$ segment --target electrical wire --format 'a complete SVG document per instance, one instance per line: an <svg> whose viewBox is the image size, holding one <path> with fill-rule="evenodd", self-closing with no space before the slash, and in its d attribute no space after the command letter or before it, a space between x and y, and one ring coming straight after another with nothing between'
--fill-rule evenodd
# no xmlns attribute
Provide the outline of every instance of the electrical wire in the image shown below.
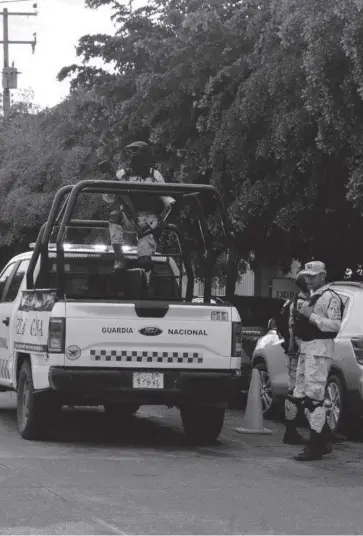
<svg viewBox="0 0 363 536"><path fill-rule="evenodd" d="M34 0L0 0L0 4L14 3L23 2L27 2L32 1Z"/></svg>

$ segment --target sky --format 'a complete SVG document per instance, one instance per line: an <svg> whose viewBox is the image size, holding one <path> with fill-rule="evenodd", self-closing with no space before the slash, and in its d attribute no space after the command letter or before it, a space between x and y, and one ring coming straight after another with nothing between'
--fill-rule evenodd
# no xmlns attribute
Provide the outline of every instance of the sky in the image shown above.
<svg viewBox="0 0 363 536"><path fill-rule="evenodd" d="M0 11L5 7L11 12L34 12L32 7L35 1L38 5L38 16L26 17L14 16L9 18L9 40L33 40L33 32L37 32L37 47L33 55L31 45L10 45L10 65L14 61L16 67L21 73L18 78L18 90L25 90L32 89L34 93L34 102L42 107L53 106L57 104L69 93L69 81L58 82L56 78L62 67L79 62L75 49L80 37L87 34L100 33L112 34L115 30L111 17L111 9L107 7L91 10L85 7L84 0L24 0L14 3L0 1ZM2 20L0 20L0 34L2 37ZM18 92L13 91L12 95L16 98ZM2 45L0 45L0 53L3 54ZM1 56L1 66L3 61Z"/></svg>

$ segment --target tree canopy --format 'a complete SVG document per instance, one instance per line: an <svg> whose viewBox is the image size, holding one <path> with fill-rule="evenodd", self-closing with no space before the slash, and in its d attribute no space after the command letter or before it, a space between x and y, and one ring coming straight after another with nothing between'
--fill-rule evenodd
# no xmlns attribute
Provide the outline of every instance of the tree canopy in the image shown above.
<svg viewBox="0 0 363 536"><path fill-rule="evenodd" d="M302 260L319 258L338 271L362 260L359 246L363 237L363 120L363 2L359 0L300 1L296 0L154 0L137 9L114 0L85 0L91 10L106 4L112 5L116 29L114 35L86 35L78 43L79 64L66 67L59 74L60 80L70 76L72 90L68 99L53 109L34 114L19 112L9 121L0 125L0 189L3 197L0 217L1 245L10 245L26 233L33 232L44 218L56 189L61 185L91 175L96 158L110 158L117 164L122 146L136 138L154 143L161 170L169 181L213 183L223 193L238 239L240 256L247 259L253 250L256 259L288 265L293 257Z"/></svg>

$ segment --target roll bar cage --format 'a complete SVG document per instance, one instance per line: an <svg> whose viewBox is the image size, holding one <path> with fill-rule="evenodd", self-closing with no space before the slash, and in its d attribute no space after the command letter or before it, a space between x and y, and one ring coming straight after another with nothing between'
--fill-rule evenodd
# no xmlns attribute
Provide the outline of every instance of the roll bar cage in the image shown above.
<svg viewBox="0 0 363 536"><path fill-rule="evenodd" d="M63 245L68 228L107 228L110 222L99 220L83 220L71 219L80 194L85 193L125 195L135 193L145 193L156 196L173 196L180 205L184 201L191 201L197 210L199 226L205 250L206 271L205 276L204 299L207 303L211 299L212 281L212 271L215 260L212 247L212 238L209 233L206 215L200 197L200 193L208 193L214 198L220 213L223 231L228 251L228 260L226 294L227 300L231 300L234 294L237 276L236 259L236 242L234 234L230 227L222 197L216 189L209 185L137 183L97 180L83 180L74 185L68 185L60 188L55 197L47 221L40 229L26 275L28 289L34 289L34 271L40 256L40 277L48 272L49 262L49 242L54 228L58 227L56 242L57 290L57 297L63 300L65 293L64 255ZM186 270L187 280L186 300L191 301L193 296L194 278L190 254L186 245L184 237L178 226L169 223L165 225L165 229L174 233L177 238L182 259Z"/></svg>

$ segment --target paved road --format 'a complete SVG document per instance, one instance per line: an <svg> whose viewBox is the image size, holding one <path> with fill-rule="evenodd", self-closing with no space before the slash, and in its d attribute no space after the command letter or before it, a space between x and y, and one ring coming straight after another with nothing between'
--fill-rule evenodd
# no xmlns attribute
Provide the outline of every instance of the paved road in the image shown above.
<svg viewBox="0 0 363 536"><path fill-rule="evenodd" d="M234 426L241 426L241 411L231 411L219 443L213 446L197 448L188 445L182 433L178 412L159 408L143 408L124 431L112 432L102 412L81 410L72 412L64 411L51 441L44 443L28 442L21 439L16 429L14 395L0 395L0 534L242 534L361 534L363 530L363 478L362 444L348 442L336 446L335 454L326 458L323 462L297 463L290 456L297 448L281 445L282 424L266 423L274 431L272 436L242 436L234 433Z"/></svg>

